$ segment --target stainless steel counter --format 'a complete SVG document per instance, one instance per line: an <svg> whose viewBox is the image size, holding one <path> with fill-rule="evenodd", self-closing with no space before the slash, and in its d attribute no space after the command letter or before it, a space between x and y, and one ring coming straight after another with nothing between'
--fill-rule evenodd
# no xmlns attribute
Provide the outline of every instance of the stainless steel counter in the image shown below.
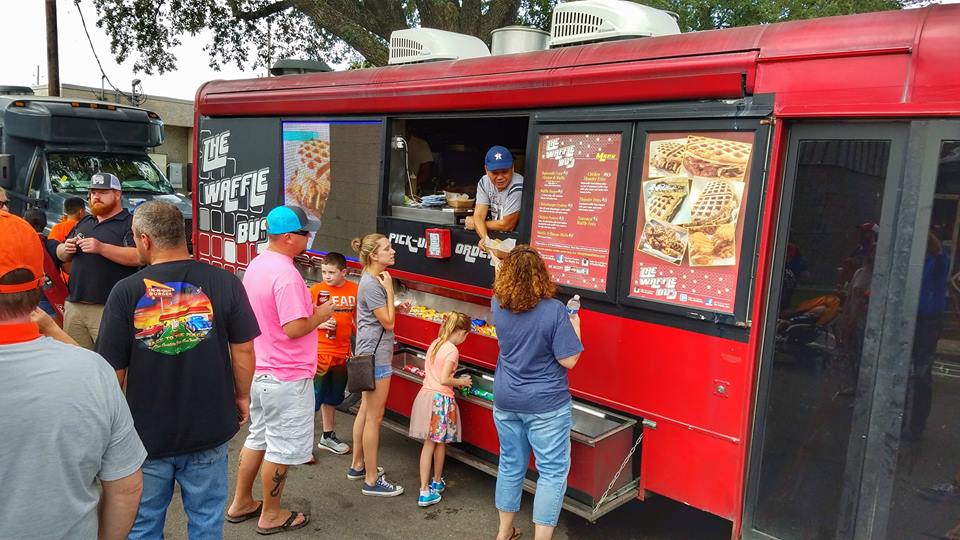
<svg viewBox="0 0 960 540"><path fill-rule="evenodd" d="M429 208L422 208L402 206L392 206L392 217L411 220L426 223L442 225L457 225L461 223L466 215L472 215L473 209L454 209L449 207Z"/></svg>

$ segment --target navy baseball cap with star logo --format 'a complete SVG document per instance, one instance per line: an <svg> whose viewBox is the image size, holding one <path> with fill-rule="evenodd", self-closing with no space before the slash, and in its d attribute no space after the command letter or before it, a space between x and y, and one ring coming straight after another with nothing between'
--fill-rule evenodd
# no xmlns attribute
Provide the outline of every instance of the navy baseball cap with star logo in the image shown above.
<svg viewBox="0 0 960 540"><path fill-rule="evenodd" d="M490 148L486 154L485 161L485 165L488 170L496 170L509 169L513 167L513 159L512 155L508 149L499 145L495 145Z"/></svg>

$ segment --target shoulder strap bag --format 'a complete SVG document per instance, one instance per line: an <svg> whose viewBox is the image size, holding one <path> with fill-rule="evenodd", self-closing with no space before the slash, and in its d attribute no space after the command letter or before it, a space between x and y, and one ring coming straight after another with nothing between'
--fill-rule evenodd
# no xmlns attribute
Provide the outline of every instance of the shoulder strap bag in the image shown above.
<svg viewBox="0 0 960 540"><path fill-rule="evenodd" d="M372 354L358 355L347 358L346 362L348 377L347 388L352 393L366 391L371 391L375 389L375 377L374 377L376 353L383 336L385 329L383 329Z"/></svg>

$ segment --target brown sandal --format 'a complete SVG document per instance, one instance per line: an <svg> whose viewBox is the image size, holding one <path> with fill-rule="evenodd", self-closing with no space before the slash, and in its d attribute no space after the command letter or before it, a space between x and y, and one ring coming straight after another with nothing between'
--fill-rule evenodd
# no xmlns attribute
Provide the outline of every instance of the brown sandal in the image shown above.
<svg viewBox="0 0 960 540"><path fill-rule="evenodd" d="M262 511L263 504L261 500L259 507L253 511L237 516L231 516L225 513L225 521L232 523L241 523L249 520L255 517L259 517Z"/></svg>
<svg viewBox="0 0 960 540"><path fill-rule="evenodd" d="M280 526L268 528L257 527L256 532L261 535L269 535L296 530L306 526L310 520L310 515L299 512L291 512L291 514L285 522ZM299 515L302 515L304 519L300 524L293 525L293 523Z"/></svg>

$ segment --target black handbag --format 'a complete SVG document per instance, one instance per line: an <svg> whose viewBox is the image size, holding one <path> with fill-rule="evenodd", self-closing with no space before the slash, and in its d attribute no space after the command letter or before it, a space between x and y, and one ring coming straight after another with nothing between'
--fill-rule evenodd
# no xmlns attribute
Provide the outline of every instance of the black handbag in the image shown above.
<svg viewBox="0 0 960 540"><path fill-rule="evenodd" d="M371 391L375 389L375 377L374 377L376 353L383 336L385 329L383 329L372 354L359 355L346 358L346 363L348 375L347 387L348 391L352 393L366 391Z"/></svg>

